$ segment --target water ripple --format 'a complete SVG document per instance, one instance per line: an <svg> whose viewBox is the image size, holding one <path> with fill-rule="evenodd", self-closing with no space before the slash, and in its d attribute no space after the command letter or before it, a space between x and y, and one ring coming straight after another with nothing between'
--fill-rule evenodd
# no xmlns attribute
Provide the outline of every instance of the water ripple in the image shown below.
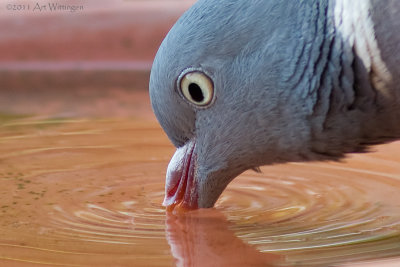
<svg viewBox="0 0 400 267"><path fill-rule="evenodd" d="M342 260L356 256L360 258L399 255L400 249L400 211L398 193L400 189L400 182L395 175L388 174L383 171L373 171L328 163L310 164L289 164L284 166L270 167L263 167L264 174L245 173L240 179L234 182L219 201L219 208L233 224L231 228L241 238L264 252L283 253L294 262L301 262L307 266L322 264L308 254L317 249L324 257L324 263L337 260L339 254ZM347 255L346 250L353 247L351 255ZM398 164L394 166L400 171L400 162Z"/></svg>
<svg viewBox="0 0 400 267"><path fill-rule="evenodd" d="M263 167L263 173L246 172L230 184L219 200L215 209L178 215L167 214L161 205L164 194L164 180L167 163L174 150L156 123L132 120L54 120L23 118L2 124L0 136L1 147L0 188L0 224L3 232L0 241L0 262L26 262L53 265L82 266L132 266L170 266L174 263L186 265L199 261L225 265L233 263L247 265L255 264L281 266L322 266L340 262L396 256L400 256L400 160L397 155L400 143L382 147L383 153L357 155L342 163L301 163ZM240 258L241 253L251 256L251 263ZM275 255L284 256L278 262Z"/></svg>

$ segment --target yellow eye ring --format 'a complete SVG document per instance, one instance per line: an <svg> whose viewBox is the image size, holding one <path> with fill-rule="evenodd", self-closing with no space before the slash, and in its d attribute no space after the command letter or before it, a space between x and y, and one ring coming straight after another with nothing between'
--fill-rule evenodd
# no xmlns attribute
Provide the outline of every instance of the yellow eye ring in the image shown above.
<svg viewBox="0 0 400 267"><path fill-rule="evenodd" d="M180 91L183 97L192 104L193 104L199 107L205 107L212 103L214 95L214 86L212 80L204 73L200 71L195 70L184 73L180 79L179 86Z"/></svg>

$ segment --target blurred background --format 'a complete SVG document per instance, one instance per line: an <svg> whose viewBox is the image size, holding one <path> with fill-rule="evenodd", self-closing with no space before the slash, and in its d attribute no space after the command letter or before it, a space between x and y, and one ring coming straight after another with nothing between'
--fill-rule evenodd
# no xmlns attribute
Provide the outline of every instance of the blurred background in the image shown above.
<svg viewBox="0 0 400 267"><path fill-rule="evenodd" d="M195 2L194 0L130 0L42 1L24 1L0 0L0 113L25 114L50 114L57 116L152 116L147 92L149 76L152 61L162 40L172 25L183 12Z"/></svg>
<svg viewBox="0 0 400 267"><path fill-rule="evenodd" d="M398 146L386 147L376 156L353 159L353 165L326 165L329 171L313 171L312 166L304 169L304 174L287 174L288 184L284 184L284 170L290 170L290 165L276 168L276 174L267 173L272 177L276 177L283 195L292 196L290 185L301 193L295 194L310 207L301 218L294 208L283 207L274 211L255 200L258 195L247 191L251 186L236 187L235 196L245 196L240 204L249 200L249 208L228 208L218 215L221 224L201 224L194 220L164 225L165 211L160 205L163 195L164 177L167 163L174 149L168 141L156 122L136 125L137 121L106 121L86 120L65 122L61 120L47 121L40 117L66 118L75 117L143 117L154 121L148 94L149 75L153 59L162 40L179 16L193 4L196 0L25 0L0 0L0 124L19 116L33 115L34 119L9 124L3 127L0 176L3 190L0 200L3 218L1 227L4 243L0 251L0 261L9 259L13 254L16 261L40 260L101 262L114 261L113 255L140 256L143 262L158 260L170 266L173 259L184 260L188 253L202 256L203 250L211 256L207 237L219 244L221 236L229 241L227 247L232 256L217 252L207 260L214 263L215 259L235 260L245 252L253 259L264 263L266 255L241 243L237 236L264 247L276 245L278 252L280 245L289 246L293 238L294 249L281 248L295 260L331 260L340 257L356 260L399 255L398 213L389 211L399 209L388 194L387 200L375 200L373 189L371 198L353 196L352 192L366 192L353 181L367 174L377 177L398 177ZM343 180L343 173L355 178L344 182L339 191L329 190L333 194L325 194L327 202L332 204L315 218L309 217L325 203L318 193L309 194L308 187L297 188L298 176L320 175L337 183L336 179ZM337 218L343 214L349 214L340 219L344 226L338 227L337 221L331 220L321 227L322 236L314 238L318 244L327 242L325 253L322 246L312 251L313 238L308 238L309 230L299 231L314 225L314 221L323 218ZM49 228L57 234L65 228L67 238L74 237L80 230L87 231L68 246L61 242L54 245L52 241L58 242ZM267 217L280 216L294 219L287 229L280 225L270 228ZM97 251L98 247L82 242L81 236L95 238L105 243L103 258ZM346 266L400 266L399 260L386 262ZM331 185L325 181L310 189L322 192ZM122 210L135 213L121 218L114 215ZM147 195L157 196L153 202L149 201L143 188L135 185L146 185ZM59 254L47 248L55 246L69 253ZM332 240L343 237L343 247L335 245ZM121 246L112 238L120 238L129 245ZM137 240L131 226L136 224L139 232ZM48 239L37 239L36 230L41 235L48 235ZM94 254L72 254L80 249ZM392 179L390 193L398 189ZM101 207L96 210L86 204L95 203ZM297 220L308 216L311 224ZM149 236L159 239L140 239L140 235ZM362 236L367 241L356 247ZM65 208L54 211L53 204ZM370 187L378 188L372 178ZM336 201L337 196L344 196L343 201ZM141 206L132 206L136 199ZM89 215L83 219L75 214ZM117 218L115 226L108 223ZM98 217L105 219L99 225ZM124 194L127 187L131 195ZM53 225L57 218L61 224ZM93 178L96 184L87 183ZM132 260L128 256L120 260ZM120 204L131 203L122 208ZM195 231L181 231L181 228ZM191 242L199 239L205 242ZM354 188L358 191L345 191ZM350 223L359 220L363 223ZM108 233L117 233L116 237ZM33 248L38 247L39 254Z"/></svg>

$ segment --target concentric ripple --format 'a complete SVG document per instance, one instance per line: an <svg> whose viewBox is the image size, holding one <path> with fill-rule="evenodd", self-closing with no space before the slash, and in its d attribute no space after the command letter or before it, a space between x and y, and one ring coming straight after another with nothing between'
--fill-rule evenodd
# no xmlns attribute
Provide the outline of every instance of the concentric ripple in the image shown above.
<svg viewBox="0 0 400 267"><path fill-rule="evenodd" d="M383 160L374 166L367 165L373 155L356 155L346 163L326 163L288 164L283 166L263 167L264 174L247 173L234 182L219 201L222 210L233 224L232 228L240 238L257 247L262 252L285 253L287 262L304 264L305 266L350 260L400 255L400 161L396 164L390 160ZM391 171L396 171L398 175L391 172L385 172L384 164L392 166ZM356 168L360 164L368 166L364 168Z"/></svg>
<svg viewBox="0 0 400 267"><path fill-rule="evenodd" d="M263 167L261 174L247 171L230 184L217 203L216 208L185 213L167 213L161 205L164 194L164 179L167 164L174 150L156 122L133 119L102 120L12 117L0 119L0 224L2 231L0 238L0 264L25 263L56 266L192 266L327 266L344 262L400 256L400 159L398 155L400 142L379 147L379 152L352 156L343 163L301 163Z"/></svg>
<svg viewBox="0 0 400 267"><path fill-rule="evenodd" d="M2 186L0 190L0 223L2 230L0 237L0 262L20 262L51 265L80 266L171 266L173 261L168 244L165 238L165 211L161 204L163 199L165 170L169 156L174 151L155 122L135 120L110 120L14 118L1 124L0 143L0 158L1 162L0 179Z"/></svg>

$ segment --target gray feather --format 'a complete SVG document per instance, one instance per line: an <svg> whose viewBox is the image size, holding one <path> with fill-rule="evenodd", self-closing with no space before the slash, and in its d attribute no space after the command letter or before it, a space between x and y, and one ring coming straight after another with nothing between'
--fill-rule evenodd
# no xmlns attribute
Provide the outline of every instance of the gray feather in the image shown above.
<svg viewBox="0 0 400 267"><path fill-rule="evenodd" d="M203 189L220 193L233 178L244 170L252 168L257 171L257 166L290 161L336 160L348 153L365 151L369 145L394 140L400 137L400 6L398 0L298 0L270 0L200 0L181 17L162 43L154 62L150 83L150 92L153 109L160 123L174 144L181 147L188 139L196 138L198 162L197 175L204 180ZM176 80L182 70L189 67L202 69L209 74L214 83L216 98L215 103L207 109L194 109L177 94ZM365 9L355 12L353 6L361 6ZM220 182L210 182L210 175Z"/></svg>

